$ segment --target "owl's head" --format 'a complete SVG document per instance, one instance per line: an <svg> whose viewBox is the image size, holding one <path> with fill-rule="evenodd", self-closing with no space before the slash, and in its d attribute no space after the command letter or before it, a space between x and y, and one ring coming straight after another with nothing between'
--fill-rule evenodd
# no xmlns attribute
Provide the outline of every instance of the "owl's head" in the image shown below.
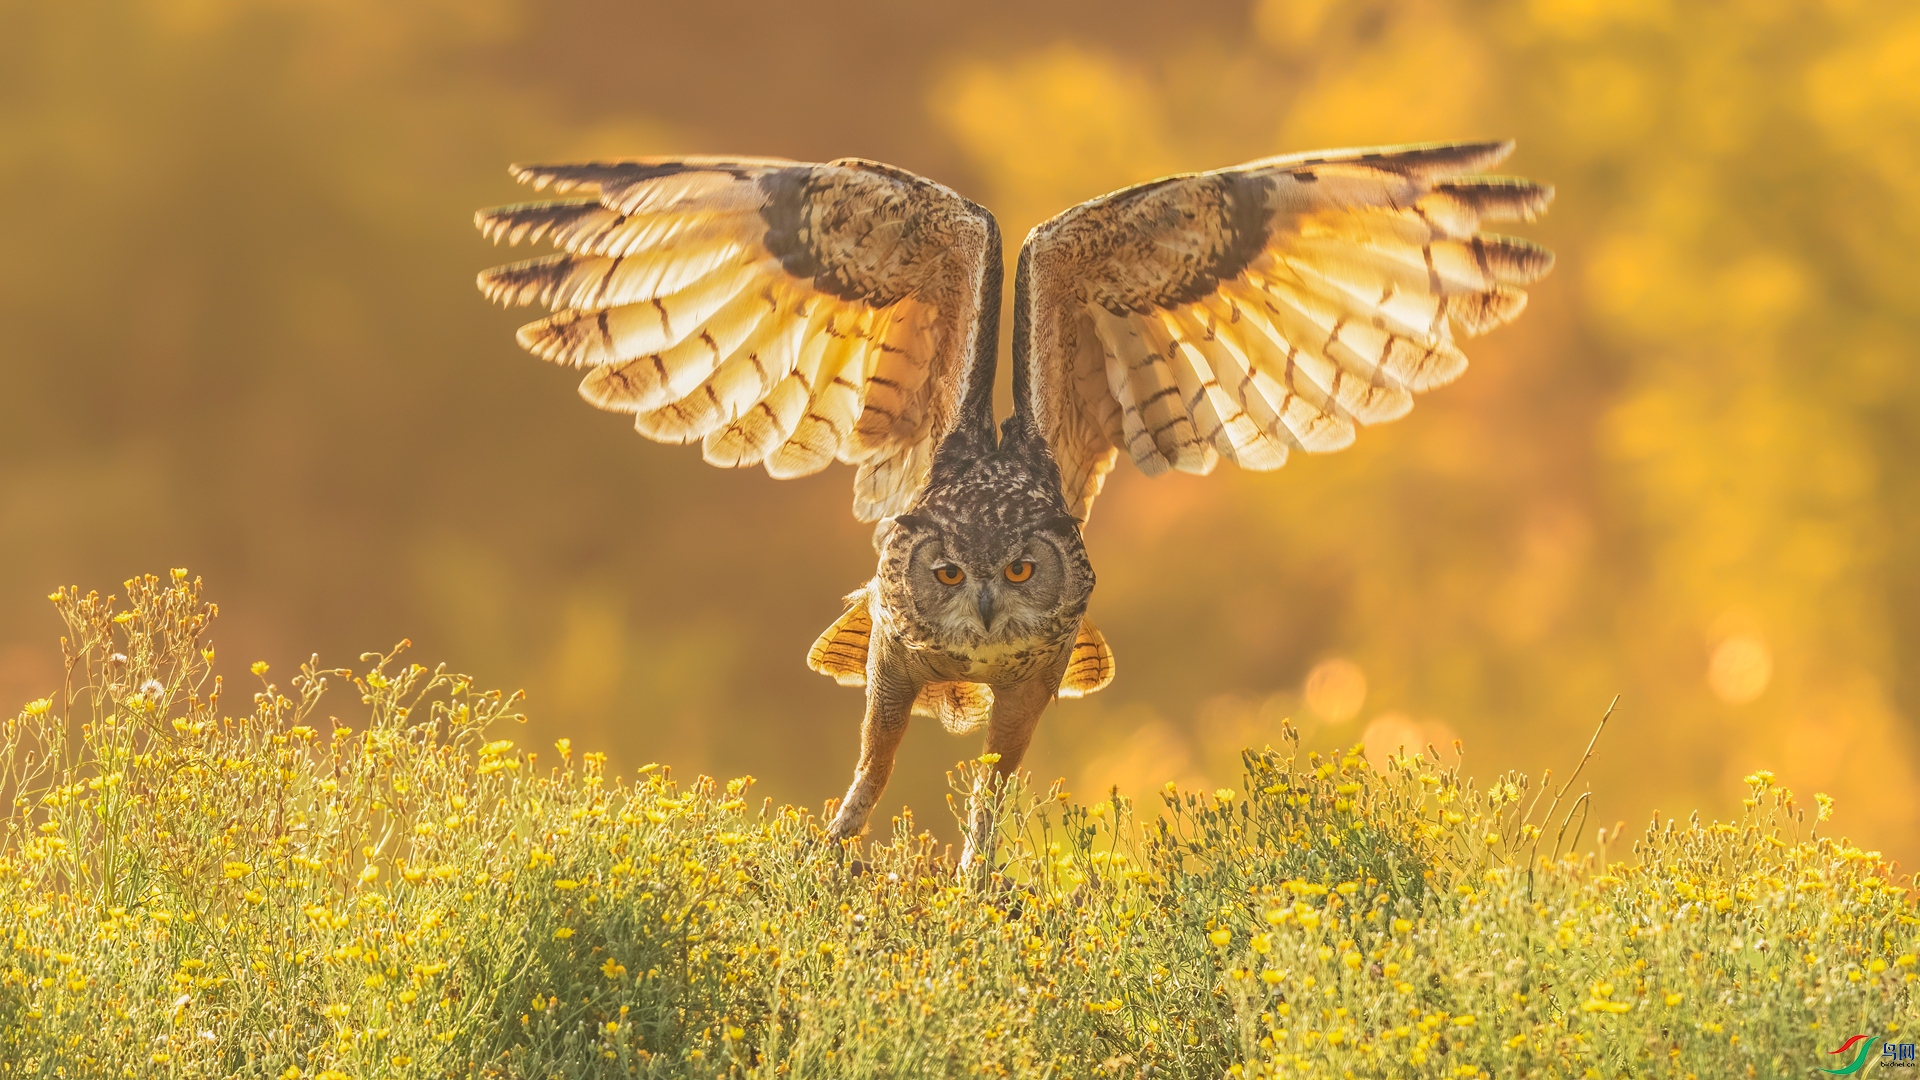
<svg viewBox="0 0 1920 1080"><path fill-rule="evenodd" d="M935 513L908 513L896 518L882 543L881 601L894 613L909 636L929 645L968 645L992 642L1016 642L1061 634L1084 614L1094 581L1076 521L1063 514L1040 517L1028 524L1016 521L970 522Z"/></svg>

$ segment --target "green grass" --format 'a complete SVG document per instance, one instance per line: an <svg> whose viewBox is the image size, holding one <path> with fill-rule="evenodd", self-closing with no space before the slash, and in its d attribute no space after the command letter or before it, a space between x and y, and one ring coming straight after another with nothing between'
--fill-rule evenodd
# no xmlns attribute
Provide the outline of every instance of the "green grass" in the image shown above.
<svg viewBox="0 0 1920 1080"><path fill-rule="evenodd" d="M1855 1033L1891 1036L1915 1030L1916 907L1881 857L1819 834L1826 799L1810 814L1762 773L1738 822L1656 821L1618 862L1565 853L1580 813L1518 775L1479 784L1422 756L1376 772L1361 757L1250 751L1238 791L1162 792L1154 806L1006 790L997 873L981 886L957 880L935 840L902 818L853 853L826 842L814 815L750 798L751 779L675 781L664 766L612 777L598 754L527 752L498 737L517 701L447 672L371 655L354 671L307 668L280 685L258 664L252 691L227 688L215 675L198 581L131 580L125 604L68 589L53 598L66 622L67 687L8 721L0 751L9 808L0 857L0 1077L873 1076L1802 1076L1838 1061L1824 1053ZM978 763L957 770L957 791L973 783Z"/></svg>

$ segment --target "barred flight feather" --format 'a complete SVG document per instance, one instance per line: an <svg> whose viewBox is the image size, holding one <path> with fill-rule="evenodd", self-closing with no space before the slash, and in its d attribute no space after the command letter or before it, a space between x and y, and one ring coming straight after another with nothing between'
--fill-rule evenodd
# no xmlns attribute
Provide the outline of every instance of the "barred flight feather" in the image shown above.
<svg viewBox="0 0 1920 1080"><path fill-rule="evenodd" d="M1103 636L1090 620L1083 616L1064 676L1058 692L1061 698L1079 698L1098 691L1111 683L1116 670L1113 653Z"/></svg>
<svg viewBox="0 0 1920 1080"><path fill-rule="evenodd" d="M845 598L846 611L815 640L808 654L808 665L812 670L831 677L843 686L864 686L871 633L871 618L868 600L869 588L861 588Z"/></svg>
<svg viewBox="0 0 1920 1080"><path fill-rule="evenodd" d="M1551 202L1551 187L1511 177L1472 175L1503 160L1512 144L1491 142L1321 152L1266 159L1231 169L1172 177L1091 200L1035 228L1022 251L1026 336L1015 344L1026 400L1058 463L1073 514L1084 521L1116 446L1150 476L1173 468L1202 473L1220 456L1254 470L1279 467L1290 448L1327 453L1351 444L1358 427L1391 421L1410 411L1414 395L1450 382L1466 368L1453 334L1476 335L1516 318L1527 302L1523 288L1550 270L1552 254L1529 241L1480 231L1486 220L1532 220ZM1091 338L1106 378L1092 378L1083 338Z"/></svg>
<svg viewBox="0 0 1920 1080"><path fill-rule="evenodd" d="M485 271L478 282L487 298L509 305L544 304L555 313L519 329L521 345L545 361L588 369L579 390L596 407L633 414L637 432L662 442L700 442L706 460L725 467L760 463L775 477L805 475L835 460L876 464L856 480L856 512L865 515L903 504L924 481L932 447L958 417L980 320L982 268L999 254L990 217L948 189L890 167L849 159L816 166L777 159L687 157L513 167L512 175L537 190L592 192L591 197L507 205L475 215L481 234L499 243L550 242L560 253Z"/></svg>

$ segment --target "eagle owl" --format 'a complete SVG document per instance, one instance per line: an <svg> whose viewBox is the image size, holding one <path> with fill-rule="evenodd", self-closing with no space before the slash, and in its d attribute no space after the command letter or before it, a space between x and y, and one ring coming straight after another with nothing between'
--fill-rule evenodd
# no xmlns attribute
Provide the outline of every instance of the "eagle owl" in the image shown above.
<svg viewBox="0 0 1920 1080"><path fill-rule="evenodd" d="M533 188L590 195L482 210L476 224L494 241L551 241L558 253L482 272L478 285L495 302L546 305L553 313L518 330L519 344L543 360L585 370L579 393L599 409L633 414L639 433L658 442L700 443L705 460L727 468L759 464L777 479L815 473L836 460L856 465L853 514L876 524L877 572L811 649L810 666L867 694L857 772L828 830L837 839L860 833L886 783L911 714L936 717L955 732L986 726L985 748L1002 777L1018 766L1049 701L1098 691L1113 677L1113 654L1086 614L1095 578L1081 539L1091 505L1121 451L1144 473L1209 472L1223 458L1253 470L1277 469L1292 451L1327 452L1347 447L1359 426L1398 419L1416 394L1456 379L1468 363L1455 341L1513 319L1553 257L1535 243L1480 231L1482 221L1532 218L1549 204L1549 186L1480 172L1507 156L1511 143L1485 142L1314 152L1156 180L1092 199L1034 228L1019 251L1012 298L1012 414L996 426L992 403L1002 302L1002 241L991 213L948 188L898 168L857 158L814 164L762 158L657 158L512 168Z"/></svg>

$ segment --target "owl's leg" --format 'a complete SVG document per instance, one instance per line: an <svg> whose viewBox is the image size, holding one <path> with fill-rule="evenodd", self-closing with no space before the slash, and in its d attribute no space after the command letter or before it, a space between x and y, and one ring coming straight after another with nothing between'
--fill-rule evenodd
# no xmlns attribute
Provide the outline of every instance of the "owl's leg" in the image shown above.
<svg viewBox="0 0 1920 1080"><path fill-rule="evenodd" d="M891 775L897 750L906 730L918 688L899 673L875 669L881 665L870 665L866 709L861 732L861 752L855 776L828 829L829 838L843 840L859 834L865 826Z"/></svg>
<svg viewBox="0 0 1920 1080"><path fill-rule="evenodd" d="M969 801L969 825L960 861L961 873L983 872L992 865L993 834L995 826L994 803L1001 785L1020 767L1042 714L1054 698L1061 672L1051 669L1037 677L1004 686L994 686L994 700L984 752L998 756L989 773L983 771L977 779Z"/></svg>

